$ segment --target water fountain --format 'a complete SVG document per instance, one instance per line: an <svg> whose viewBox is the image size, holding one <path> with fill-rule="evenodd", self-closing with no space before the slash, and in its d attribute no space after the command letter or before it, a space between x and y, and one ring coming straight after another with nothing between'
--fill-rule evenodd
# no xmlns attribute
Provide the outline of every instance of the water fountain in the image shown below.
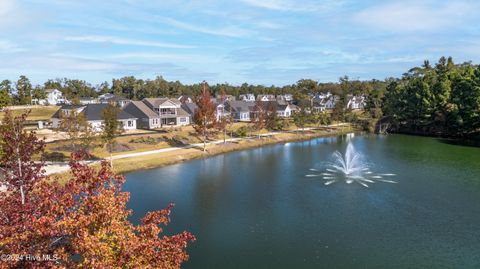
<svg viewBox="0 0 480 269"><path fill-rule="evenodd" d="M321 177L325 180L324 184L327 185L343 180L348 184L355 182L365 187L369 187L369 183L381 182L392 183L397 183L397 182L386 178L394 176L396 174L388 173L380 174L372 172L367 163L363 160L363 156L355 150L353 145L350 141L343 155L338 151L333 153L331 162L326 163L325 171L319 174L309 174L305 177ZM317 172L321 172L320 170L312 168L309 171Z"/></svg>

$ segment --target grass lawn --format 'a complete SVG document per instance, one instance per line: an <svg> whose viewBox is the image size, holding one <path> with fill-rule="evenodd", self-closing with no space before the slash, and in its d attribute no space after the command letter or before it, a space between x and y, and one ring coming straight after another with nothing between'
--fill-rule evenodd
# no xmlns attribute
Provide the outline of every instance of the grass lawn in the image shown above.
<svg viewBox="0 0 480 269"><path fill-rule="evenodd" d="M30 114L28 115L27 120L34 121L45 121L50 120L51 116L59 109L59 106L36 106L31 108L19 109L11 110L11 111L14 116L18 116L28 110L31 110ZM5 112L3 111L1 112L0 113L0 119L4 118Z"/></svg>
<svg viewBox="0 0 480 269"><path fill-rule="evenodd" d="M162 130L157 130L142 134L128 134L116 138L117 148L112 155L117 155L154 150L171 147L180 146L187 144L192 144L204 142L196 135L196 133L192 126L183 126L185 127L170 128L166 128ZM70 156L71 150L69 147L72 143L67 140L61 140L46 144L46 152L58 152L63 153L66 157ZM102 158L108 157L109 153L105 147L101 146L102 142L100 137L98 137L93 144L97 145L90 150L94 156ZM208 138L211 140L219 140L223 139L223 132L219 132L215 135ZM235 131L242 126L246 125L246 123L236 123L230 128ZM230 131L228 131L226 139L230 138Z"/></svg>

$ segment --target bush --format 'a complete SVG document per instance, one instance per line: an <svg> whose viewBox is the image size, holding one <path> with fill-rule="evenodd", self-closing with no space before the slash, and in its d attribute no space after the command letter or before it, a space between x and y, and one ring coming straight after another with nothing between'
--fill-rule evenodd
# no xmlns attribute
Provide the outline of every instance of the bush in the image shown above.
<svg viewBox="0 0 480 269"><path fill-rule="evenodd" d="M148 136L145 137L141 137L132 139L128 142L133 143L145 144L149 144L151 145L156 144L164 140L161 138L155 138Z"/></svg>
<svg viewBox="0 0 480 269"><path fill-rule="evenodd" d="M45 152L42 154L42 158L46 161L58 162L62 162L66 160L67 158L64 153L54 151L56 152Z"/></svg>
<svg viewBox="0 0 480 269"><path fill-rule="evenodd" d="M247 126L243 126L239 128L238 128L236 132L235 131L235 136L238 137L246 137L249 131L249 128Z"/></svg>

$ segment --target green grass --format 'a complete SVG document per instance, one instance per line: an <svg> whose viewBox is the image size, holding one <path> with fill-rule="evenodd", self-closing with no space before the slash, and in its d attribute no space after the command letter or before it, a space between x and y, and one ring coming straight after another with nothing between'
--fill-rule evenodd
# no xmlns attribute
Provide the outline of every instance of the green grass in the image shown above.
<svg viewBox="0 0 480 269"><path fill-rule="evenodd" d="M45 121L49 120L53 114L57 111L59 107L57 106L46 106L44 107L36 107L23 109L19 109L11 110L11 111L14 116L18 116L27 111L27 110L31 110L30 114L28 115L27 120L34 121L41 121L39 120ZM5 112L3 111L1 112L0 113L0 119L3 119Z"/></svg>

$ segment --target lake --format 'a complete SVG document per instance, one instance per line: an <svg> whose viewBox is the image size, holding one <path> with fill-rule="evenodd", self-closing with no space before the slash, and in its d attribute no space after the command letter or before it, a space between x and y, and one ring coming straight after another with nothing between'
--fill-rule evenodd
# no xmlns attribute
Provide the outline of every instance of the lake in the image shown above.
<svg viewBox="0 0 480 269"><path fill-rule="evenodd" d="M128 173L123 190L132 193L128 207L134 210L133 221L137 222L146 212L163 208L171 202L177 204L172 212L172 221L165 231L169 234L188 230L198 238L189 248L190 259L182 268L480 268L480 148L461 145L433 138L398 135L352 135L320 138L302 142L280 144L225 154L205 159L191 161L156 169ZM332 161L332 153L336 151L344 152L349 142L363 158L362 164L374 173L397 183L375 181L366 187L354 182L348 185L344 179L325 186L331 175L325 162ZM306 177L323 173L327 176Z"/></svg>

